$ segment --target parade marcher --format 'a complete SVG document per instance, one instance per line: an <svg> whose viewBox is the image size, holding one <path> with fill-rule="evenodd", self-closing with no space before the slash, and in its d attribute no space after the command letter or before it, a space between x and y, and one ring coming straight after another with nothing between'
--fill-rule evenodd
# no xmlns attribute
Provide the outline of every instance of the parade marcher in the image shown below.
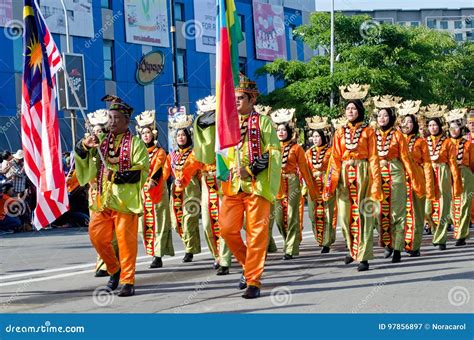
<svg viewBox="0 0 474 340"><path fill-rule="evenodd" d="M370 85L362 85L352 84L347 87L340 87L342 97L348 101L345 107L345 116L348 121L343 127L336 131L333 142L333 147L327 171L325 187L323 193L323 199L327 200L337 193L337 220L341 225L349 252L344 261L347 265L355 260L360 262L358 266L358 271L365 271L369 269L368 260L373 259L373 249L374 207L382 200L381 177L376 142L375 131L364 122L365 114L365 109L361 100L366 97Z"/></svg>
<svg viewBox="0 0 474 340"><path fill-rule="evenodd" d="M415 180L419 183L424 191L424 196L420 198L416 194L413 188L413 181L407 173L406 178L406 190L407 194L405 232L405 242L404 247L408 254L413 257L420 256L420 251L423 233L425 216L425 205L426 200L431 201L435 199L435 186L433 169L431 165L427 143L425 139L419 136L419 123L416 115L420 108L421 101L404 101L397 106L401 124L401 128L408 147L408 154L413 159Z"/></svg>
<svg viewBox="0 0 474 340"><path fill-rule="evenodd" d="M284 242L283 250L284 254L283 259L288 260L299 254L299 247L301 240L300 211L301 192L300 173L306 183L311 200L316 200L318 196L317 189L313 178L308 166L304 150L296 141L296 123L294 119L295 109L280 109L271 113L271 118L276 128L278 137L282 151L282 158L281 165L282 169L280 187L275 204L273 209L274 215L270 222L271 225L274 219Z"/></svg>
<svg viewBox="0 0 474 340"><path fill-rule="evenodd" d="M185 248L185 253L182 262L192 262L194 254L200 253L201 249L199 227L199 218L201 197L201 193L199 179L199 174L202 164L195 159L192 145L193 143L190 128L193 122L192 116L178 113L168 125L176 130L176 137L177 149L169 154L165 169L165 178L172 174L173 179L173 183L171 187L171 198L170 202L171 218L173 228L178 234L182 240Z"/></svg>
<svg viewBox="0 0 474 340"><path fill-rule="evenodd" d="M194 124L194 153L197 160L203 164L201 175L201 182L202 194L201 201L202 223L207 244L214 258L214 268L217 269L217 275L227 275L231 266L232 254L221 235L219 220L220 202L220 185L217 180L216 173L215 131L215 122L216 100L215 96L209 96L205 98L197 101L198 115Z"/></svg>
<svg viewBox="0 0 474 340"><path fill-rule="evenodd" d="M98 139L103 138L104 135L107 134L107 126L109 115L109 111L104 109L100 109L93 112L87 114L88 119L93 135ZM104 277L109 276L105 262L100 258L98 253L96 263L95 277ZM96 199L97 193L97 179L92 179L89 184L88 196L89 200L89 207L92 207ZM117 241L116 236L114 231L112 243L117 258L119 258L119 254ZM67 183L71 183L72 186L77 180L77 176L74 164L74 169L71 177L67 179ZM89 217L93 214L93 210L89 210ZM85 136L89 136L88 132Z"/></svg>
<svg viewBox="0 0 474 340"><path fill-rule="evenodd" d="M166 255L174 256L174 249L172 239L170 209L169 211L169 199L167 183L163 173L163 167L166 165L167 157L165 150L158 146L158 132L156 128L155 115L155 110L145 111L135 117L137 124L136 128L142 140L146 144L150 165L150 169L147 180L143 188L143 195L144 213L139 222L139 230L143 238L146 254L154 257L149 268L160 268L163 266L162 257Z"/></svg>
<svg viewBox="0 0 474 340"><path fill-rule="evenodd" d="M472 194L474 191L474 145L464 138L467 120L466 117L467 110L457 109L450 111L447 115L446 119L449 125L450 138L455 147L457 164L460 170L460 174L462 179L463 190L461 195L457 197L455 196L453 202L453 212L452 216L454 227L454 238L456 241L455 246L462 246L466 244L466 241L469 237L470 216L472 205Z"/></svg>
<svg viewBox="0 0 474 340"><path fill-rule="evenodd" d="M324 178L328 165L332 147L330 146L331 142L331 126L326 117L315 116L311 118L306 118L307 124L313 145L306 152L306 159L316 185L319 195L316 200L308 199L308 211L314 235L319 246L322 247L321 253L329 253L331 245L335 242L336 231L333 225L335 201L335 196L331 197L328 201L324 201L322 197L324 186Z"/></svg>
<svg viewBox="0 0 474 340"><path fill-rule="evenodd" d="M107 94L102 100L110 103L109 112L109 133L98 138L94 136L88 136L78 142L75 148L75 159L77 179L82 186L97 179L97 194L93 201L89 230L90 239L96 250L107 266L107 271L111 276L106 288L110 291L116 290L120 281L123 285L118 296L129 296L134 295L135 273L137 250L138 218L143 212L143 203L141 197L141 190L146 181L149 169L149 161L146 147L142 141L131 133L128 127L133 109L120 98ZM114 231L116 235L119 251L119 260L116 255L112 243ZM103 162L98 150L104 158Z"/></svg>
<svg viewBox="0 0 474 340"><path fill-rule="evenodd" d="M248 299L260 297L260 282L264 267L269 237L269 223L271 206L274 202L280 186L281 162L281 148L270 118L259 114L254 109L255 102L258 95L257 84L241 74L238 86L235 90L235 94L240 121L241 131L241 138L238 148L238 157L240 164L235 159L231 165L232 170L227 181L222 182L223 195L220 214L221 228L221 233L231 251L243 268L243 273L239 286L240 290L247 288L242 297ZM241 236L241 231L244 219L244 212L246 217L246 242L244 243Z"/></svg>
<svg viewBox="0 0 474 340"><path fill-rule="evenodd" d="M442 106L433 104L426 107L422 108L422 112L425 117L430 135L427 140L430 157L435 176L435 184L438 191L439 189L439 199L427 203L426 207L426 215L431 217L429 220L433 234L433 238L432 242L434 246L438 246L440 250L445 250L446 246L448 227L448 220L450 217L452 194L454 194L454 199L462 194L462 183L460 171L457 162L456 158L458 154L455 146L443 132L444 116L447 111L446 106Z"/></svg>
<svg viewBox="0 0 474 340"><path fill-rule="evenodd" d="M389 258L393 252L392 262L397 263L401 261L401 253L404 248L405 243L406 207L407 200L406 193L406 175L410 180L417 197L420 198L424 196L424 189L421 183L416 179L413 161L409 156L408 146L403 135L395 126L396 120L396 116L393 110L400 101L400 98L386 95L384 96L377 96L373 98L374 105L378 110L376 118L377 124L375 132L377 140L377 149L380 162L380 167L382 182L383 199L380 204L380 212L377 220L380 242L380 246L384 248L384 257Z"/></svg>

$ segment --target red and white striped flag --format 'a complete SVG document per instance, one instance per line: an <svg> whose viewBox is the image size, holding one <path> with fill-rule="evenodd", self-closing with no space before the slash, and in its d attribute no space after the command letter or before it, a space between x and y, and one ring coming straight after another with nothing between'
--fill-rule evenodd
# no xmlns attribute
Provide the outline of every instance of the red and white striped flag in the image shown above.
<svg viewBox="0 0 474 340"><path fill-rule="evenodd" d="M25 164L25 172L35 186L37 193L37 205L35 210L33 223L38 230L51 223L68 210L68 199L63 168L55 94L55 77L62 64L60 54L35 2L31 0L25 0L24 13L25 32L24 37L24 65L22 95L22 115L21 119L22 141Z"/></svg>

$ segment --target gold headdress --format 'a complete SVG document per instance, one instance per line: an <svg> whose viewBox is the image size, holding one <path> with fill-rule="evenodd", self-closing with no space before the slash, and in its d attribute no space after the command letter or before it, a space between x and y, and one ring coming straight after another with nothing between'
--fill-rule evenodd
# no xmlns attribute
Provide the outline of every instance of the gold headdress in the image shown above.
<svg viewBox="0 0 474 340"><path fill-rule="evenodd" d="M414 115L420 110L421 100L415 101L410 100L406 100L396 105L396 107L398 111L399 116Z"/></svg>
<svg viewBox="0 0 474 340"><path fill-rule="evenodd" d="M169 122L169 126L174 129L188 128L189 127L193 124L193 118L191 115L183 114L177 114L173 116Z"/></svg>
<svg viewBox="0 0 474 340"><path fill-rule="evenodd" d="M388 108L395 108L400 102L402 98L401 97L397 97L390 95L384 95L382 96L377 96L373 97L373 103L375 107L379 109Z"/></svg>
<svg viewBox="0 0 474 340"><path fill-rule="evenodd" d="M357 100L357 99L361 100L366 97L370 88L370 85L364 84L363 85L357 84L351 84L347 86L339 86L340 93L343 98L347 100Z"/></svg>
<svg viewBox="0 0 474 340"><path fill-rule="evenodd" d="M269 106L259 105L255 105L254 108L255 112L256 112L262 115L268 116L270 113L272 109L273 108Z"/></svg>
<svg viewBox="0 0 474 340"><path fill-rule="evenodd" d="M323 130L330 129L331 125L327 117L315 116L311 117L309 117L305 118L308 128L312 130Z"/></svg>
<svg viewBox="0 0 474 340"><path fill-rule="evenodd" d="M270 116L275 125L283 124L284 123L288 123L290 127L294 128L296 124L296 122L294 118L295 110L294 108L288 109L286 109L282 108L277 110L270 113Z"/></svg>
<svg viewBox="0 0 474 340"><path fill-rule="evenodd" d="M420 110L423 115L426 119L438 118L443 119L446 114L448 110L446 105L431 104L423 107L422 106Z"/></svg>
<svg viewBox="0 0 474 340"><path fill-rule="evenodd" d="M345 125L346 125L348 121L346 117L345 116L341 116L341 117L332 120L332 124L335 130L337 130L341 128Z"/></svg>
<svg viewBox="0 0 474 340"><path fill-rule="evenodd" d="M145 111L143 112L139 115L134 118L137 122L136 130L140 134L143 128L147 127L151 129L153 134L156 136L158 132L156 129L155 114L155 110L148 110L150 111Z"/></svg>
<svg viewBox="0 0 474 340"><path fill-rule="evenodd" d="M247 93L251 95L252 96L257 97L259 93L256 83L250 79L242 73L240 73L239 78L239 83L237 87L235 87L235 91Z"/></svg>
<svg viewBox="0 0 474 340"><path fill-rule="evenodd" d="M216 111L216 98L213 94L197 101L196 103L198 110L198 115L208 112Z"/></svg>
<svg viewBox="0 0 474 340"><path fill-rule="evenodd" d="M87 114L88 119L91 126L102 125L106 125L108 121L109 117L108 116L108 110L102 109L100 109L93 112Z"/></svg>
<svg viewBox="0 0 474 340"><path fill-rule="evenodd" d="M446 116L446 119L448 123L455 122L459 124L462 127L466 126L467 122L467 114L468 110L465 108L461 108L463 109L454 109L448 112Z"/></svg>

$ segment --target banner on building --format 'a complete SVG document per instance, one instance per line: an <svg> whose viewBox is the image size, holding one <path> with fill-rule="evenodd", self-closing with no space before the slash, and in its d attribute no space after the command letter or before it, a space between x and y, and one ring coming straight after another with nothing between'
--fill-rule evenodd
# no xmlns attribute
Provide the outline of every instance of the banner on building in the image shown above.
<svg viewBox="0 0 474 340"><path fill-rule="evenodd" d="M12 7L12 0L0 0L0 26L7 26L13 18Z"/></svg>
<svg viewBox="0 0 474 340"><path fill-rule="evenodd" d="M253 0L254 31L255 39L256 57L257 59L269 61L273 61L278 58L286 59L286 43L284 17L284 12L282 6L266 4L258 2L258 0Z"/></svg>
<svg viewBox="0 0 474 340"><path fill-rule="evenodd" d="M167 0L125 0L125 15L126 41L130 43L134 43L146 45L165 47L169 47L169 38L168 11Z"/></svg>
<svg viewBox="0 0 474 340"><path fill-rule="evenodd" d="M87 100L86 81L83 54L63 53L63 62L65 66L65 70L69 76L75 91L79 99L80 103L77 102L67 81L61 71L59 74L59 82L60 86L59 91L60 105L60 109L79 110L81 105L83 109L87 109Z"/></svg>
<svg viewBox="0 0 474 340"><path fill-rule="evenodd" d="M185 22L185 30L186 34L190 33L194 33L196 44L196 51L216 54L216 0L194 0L194 19L195 17L194 27L189 27L191 26Z"/></svg>
<svg viewBox="0 0 474 340"><path fill-rule="evenodd" d="M65 0L65 5L68 16L69 34L74 36L89 37L89 38L94 36L94 31L92 7L92 1L88 0ZM56 0L40 0L40 8L47 25L50 29L51 33L66 34L66 23L63 8L60 1Z"/></svg>

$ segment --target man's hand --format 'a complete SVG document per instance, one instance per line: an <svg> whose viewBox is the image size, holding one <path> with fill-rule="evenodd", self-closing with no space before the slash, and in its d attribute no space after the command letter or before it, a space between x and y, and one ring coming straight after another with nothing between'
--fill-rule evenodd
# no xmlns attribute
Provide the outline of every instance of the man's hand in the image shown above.
<svg viewBox="0 0 474 340"><path fill-rule="evenodd" d="M97 137L95 136L88 136L84 138L82 143L84 144L82 145L89 149L94 148L99 146L99 141Z"/></svg>
<svg viewBox="0 0 474 340"><path fill-rule="evenodd" d="M239 170L239 175L241 179L245 179L251 176L250 175L248 172L245 167L240 167Z"/></svg>

